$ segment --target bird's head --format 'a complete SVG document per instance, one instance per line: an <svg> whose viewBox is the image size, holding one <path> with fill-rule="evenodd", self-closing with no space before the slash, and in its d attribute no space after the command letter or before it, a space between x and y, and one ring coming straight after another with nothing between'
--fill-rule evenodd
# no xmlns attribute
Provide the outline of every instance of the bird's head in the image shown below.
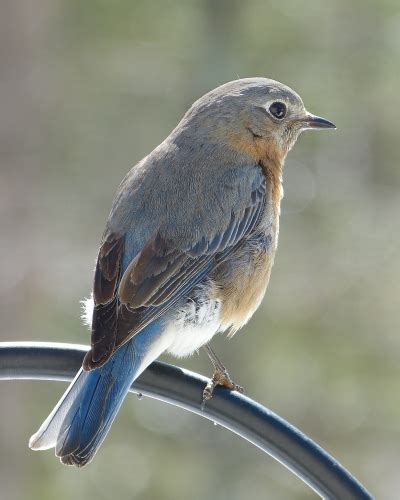
<svg viewBox="0 0 400 500"><path fill-rule="evenodd" d="M307 111L300 96L287 86L276 81L264 78L249 78L229 82L213 90L194 103L181 122L183 126L195 131L197 135L206 135L208 139L222 141L233 148L251 155L261 161L265 155L269 157L275 156L281 162L292 147L302 131L332 128L336 128L334 124L323 118L313 115Z"/></svg>

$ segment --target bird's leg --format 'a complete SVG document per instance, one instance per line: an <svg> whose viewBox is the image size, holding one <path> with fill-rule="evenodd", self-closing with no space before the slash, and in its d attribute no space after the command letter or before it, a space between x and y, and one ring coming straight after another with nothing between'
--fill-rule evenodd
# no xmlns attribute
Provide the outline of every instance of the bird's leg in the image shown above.
<svg viewBox="0 0 400 500"><path fill-rule="evenodd" d="M221 385L235 391L242 393L245 392L243 388L232 381L227 370L223 364L212 349L209 344L205 344L204 349L212 363L214 368L214 372L212 377L207 384L203 392L203 398L201 407L204 409L206 402L211 399L214 390L217 385Z"/></svg>

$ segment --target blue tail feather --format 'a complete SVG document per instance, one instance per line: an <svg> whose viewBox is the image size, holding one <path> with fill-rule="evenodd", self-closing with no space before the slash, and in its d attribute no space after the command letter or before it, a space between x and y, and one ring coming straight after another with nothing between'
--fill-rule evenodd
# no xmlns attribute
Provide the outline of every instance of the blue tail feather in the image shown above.
<svg viewBox="0 0 400 500"><path fill-rule="evenodd" d="M135 354L133 343L129 343L124 346L102 367L86 373L87 379L79 396L69 410L60 429L57 441L56 455L60 457L62 462L68 463L72 460L78 465L85 465L91 458L105 437L129 389L136 375L138 360Z"/></svg>
<svg viewBox="0 0 400 500"><path fill-rule="evenodd" d="M107 362L99 368L86 372L81 370L59 403L34 436L30 439L30 447L34 449L43 449L54 447L57 455L63 463L80 467L89 463L104 440L113 421L132 383L147 366L164 351L167 346L162 334L162 327L159 321L151 324L126 344L119 348Z"/></svg>

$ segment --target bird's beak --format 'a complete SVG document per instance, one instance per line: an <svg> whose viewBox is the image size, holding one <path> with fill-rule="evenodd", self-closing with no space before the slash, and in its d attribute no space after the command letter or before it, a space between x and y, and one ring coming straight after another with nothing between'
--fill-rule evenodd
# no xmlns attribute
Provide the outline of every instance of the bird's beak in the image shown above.
<svg viewBox="0 0 400 500"><path fill-rule="evenodd" d="M303 120L302 118L303 130L310 129L322 129L329 128L336 129L336 125L333 123L321 117L313 115L309 113L308 112L306 116Z"/></svg>

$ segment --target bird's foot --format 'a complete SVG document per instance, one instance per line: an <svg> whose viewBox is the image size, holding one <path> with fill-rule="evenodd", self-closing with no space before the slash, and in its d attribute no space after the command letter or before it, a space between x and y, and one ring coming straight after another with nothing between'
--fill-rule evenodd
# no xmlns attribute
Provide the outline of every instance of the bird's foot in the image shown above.
<svg viewBox="0 0 400 500"><path fill-rule="evenodd" d="M220 367L215 369L212 377L207 384L203 392L203 397L201 407L202 410L204 410L207 401L209 401L212 397L214 390L217 385L220 385L229 389L240 393L244 393L244 389L231 380L229 374L225 368Z"/></svg>

